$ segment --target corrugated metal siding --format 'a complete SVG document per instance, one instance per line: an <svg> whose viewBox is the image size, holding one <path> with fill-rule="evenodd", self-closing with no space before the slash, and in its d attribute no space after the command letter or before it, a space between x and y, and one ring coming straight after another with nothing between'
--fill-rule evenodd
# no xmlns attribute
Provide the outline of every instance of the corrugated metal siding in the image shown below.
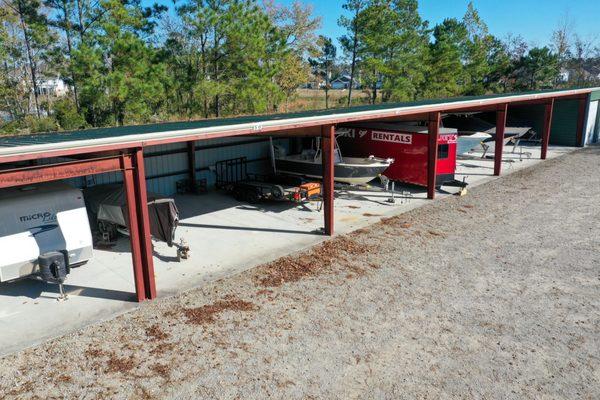
<svg viewBox="0 0 600 400"><path fill-rule="evenodd" d="M220 146L207 149L196 150L196 169L203 168L197 174L198 179L205 178L210 188L215 182L215 173L208 169L213 166L217 161L245 156L250 162L248 166L248 173L264 173L270 170L270 154L268 138L250 138L256 143L248 143L248 137L214 139L196 142L196 146ZM168 196L176 194L176 181L188 178L187 165L187 145L183 143L147 147L145 151L146 155L145 164L148 191ZM86 177L64 180L70 185L81 188L87 186L122 182L122 175L119 171ZM65 161L65 159L51 158L42 160L42 164L47 164ZM274 139L274 143L286 146L289 139ZM154 156L158 153L174 153ZM171 176L162 176L162 175L176 174Z"/></svg>
<svg viewBox="0 0 600 400"><path fill-rule="evenodd" d="M561 100L555 102L555 104L552 121L552 127L550 137L550 144L565 146L577 146L577 126L579 102L578 100Z"/></svg>
<svg viewBox="0 0 600 400"><path fill-rule="evenodd" d="M144 152L148 155L145 159L146 178L158 175L168 174L187 170L187 155L186 151L187 147L185 143L179 143L175 144L171 144L155 146L146 148ZM154 179L147 179L147 187L149 191L165 195L171 195L175 193L175 182L185 177L185 175L170 176ZM174 150L179 150L185 153L171 154L158 157L150 157L151 153L162 152L167 152Z"/></svg>
<svg viewBox="0 0 600 400"><path fill-rule="evenodd" d="M550 144L564 146L576 146L576 135L578 115L578 100L556 100L554 106L552 124L550 138ZM545 107L542 105L532 105L526 106L510 107L509 113L530 124L538 134L542 133L544 121L544 113Z"/></svg>

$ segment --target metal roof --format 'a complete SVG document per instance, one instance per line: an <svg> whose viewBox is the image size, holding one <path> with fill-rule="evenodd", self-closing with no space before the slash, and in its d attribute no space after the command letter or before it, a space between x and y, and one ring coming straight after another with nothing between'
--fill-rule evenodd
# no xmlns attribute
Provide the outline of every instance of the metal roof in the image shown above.
<svg viewBox="0 0 600 400"><path fill-rule="evenodd" d="M289 129L298 129L322 125L407 115L429 112L457 110L463 108L481 107L504 103L541 100L546 98L585 95L600 88L586 88L492 95L426 100L410 102L369 105L346 108L267 115L193 121L92 129L75 131L11 136L0 136L0 162L6 162L18 159L27 159L119 149L210 138L273 132Z"/></svg>

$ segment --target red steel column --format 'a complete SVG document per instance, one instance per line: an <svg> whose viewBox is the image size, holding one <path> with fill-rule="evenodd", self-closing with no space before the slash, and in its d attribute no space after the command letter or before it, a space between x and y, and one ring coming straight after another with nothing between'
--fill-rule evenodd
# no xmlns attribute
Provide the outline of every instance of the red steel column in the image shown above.
<svg viewBox="0 0 600 400"><path fill-rule="evenodd" d="M547 153L552 123L553 109L555 99L553 97L549 102L545 104L544 122L542 134L541 153L541 159L543 160L547 158Z"/></svg>
<svg viewBox="0 0 600 400"><path fill-rule="evenodd" d="M195 166L196 162L195 153L196 155L195 148L195 141L187 142L188 148L188 165L190 186L189 188L193 193L196 192L196 173Z"/></svg>
<svg viewBox="0 0 600 400"><path fill-rule="evenodd" d="M584 139L585 119L586 115L588 101L587 96L579 99L577 130L576 137L576 145L581 147L585 146Z"/></svg>
<svg viewBox="0 0 600 400"><path fill-rule="evenodd" d="M503 151L504 138L507 115L507 110L508 104L504 104L499 106L496 112L496 134L495 143L494 166L494 175L499 176L501 172L501 167Z"/></svg>
<svg viewBox="0 0 600 400"><path fill-rule="evenodd" d="M334 232L334 159L335 127L334 125L326 125L321 128L321 138L323 181L324 222L325 230L325 234L331 236Z"/></svg>
<svg viewBox="0 0 600 400"><path fill-rule="evenodd" d="M427 199L434 199L435 195L436 174L437 166L438 141L441 116L440 112L429 113L428 128L429 139L428 150L427 179Z"/></svg>
<svg viewBox="0 0 600 400"><path fill-rule="evenodd" d="M126 196L129 227L130 241L133 265L134 278L136 290L137 300L139 302L147 299L147 295L145 286L142 257L140 243L139 227L137 215L135 182L134 178L133 167L131 156L127 155L123 155L121 159L122 163L124 186Z"/></svg>
<svg viewBox="0 0 600 400"><path fill-rule="evenodd" d="M156 298L156 288L154 272L152 244L151 240L150 225L148 207L147 192L143 152L143 148L137 148L134 153L135 193L137 207L140 238L141 257L143 268L143 275L147 300Z"/></svg>

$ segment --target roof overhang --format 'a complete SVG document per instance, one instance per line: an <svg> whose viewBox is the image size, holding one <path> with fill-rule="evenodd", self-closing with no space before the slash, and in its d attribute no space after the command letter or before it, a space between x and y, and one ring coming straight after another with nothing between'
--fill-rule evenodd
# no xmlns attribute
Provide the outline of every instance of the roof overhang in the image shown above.
<svg viewBox="0 0 600 400"><path fill-rule="evenodd" d="M292 132L296 133L303 129L313 128L311 132L315 135L315 128L326 125L363 121L387 119L421 115L434 112L443 112L489 110L501 104L517 104L542 103L547 99L580 98L600 88L587 88L581 89L563 90L524 94L500 95L492 97L474 99L454 100L443 102L432 100L431 104L410 105L386 108L353 111L346 109L338 113L290 118L265 119L259 122L244 123L167 131L100 138L28 145L0 148L0 163L110 151L117 151L162 144L247 135L261 135L270 134L275 136L279 133Z"/></svg>

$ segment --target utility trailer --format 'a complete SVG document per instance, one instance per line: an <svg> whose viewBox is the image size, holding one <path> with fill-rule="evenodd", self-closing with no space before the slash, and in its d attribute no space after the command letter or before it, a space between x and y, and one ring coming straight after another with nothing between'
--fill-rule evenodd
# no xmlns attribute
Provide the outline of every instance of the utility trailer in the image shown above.
<svg viewBox="0 0 600 400"><path fill-rule="evenodd" d="M58 182L37 185L3 189L0 194L0 282L7 281L38 274L46 281L62 284L71 268L84 264L92 258L93 248L92 237L82 191Z"/></svg>
<svg viewBox="0 0 600 400"><path fill-rule="evenodd" d="M321 199L321 183L308 181L298 176L282 174L252 174L247 172L247 161L245 157L238 158L218 161L215 165L217 188L226 190L232 193L233 197L239 201L246 201L250 203L257 203L264 200L289 201L298 203L308 201Z"/></svg>
<svg viewBox="0 0 600 400"><path fill-rule="evenodd" d="M231 190L235 199L241 201L246 201L250 203L257 203L263 200L275 200L282 201L301 202L321 199L321 185L317 182L298 182L295 185L290 177L278 175L254 175L250 174L246 180L242 180L233 184Z"/></svg>

